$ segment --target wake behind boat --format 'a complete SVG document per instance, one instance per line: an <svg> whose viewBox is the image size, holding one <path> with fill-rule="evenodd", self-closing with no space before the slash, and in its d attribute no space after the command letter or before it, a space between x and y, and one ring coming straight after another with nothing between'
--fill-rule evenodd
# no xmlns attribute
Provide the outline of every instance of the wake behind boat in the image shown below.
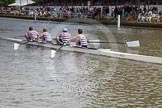
<svg viewBox="0 0 162 108"><path fill-rule="evenodd" d="M162 64L162 59L161 57L157 57L142 55L135 54L125 53L114 51L109 50L111 49L97 49L85 48L81 48L70 46L62 46L62 48L58 50L69 51L81 53L84 53L97 55L111 57L119 58L124 59L134 60L139 61L153 63ZM20 44L24 44L33 46L37 46L41 47L48 48L55 50L56 50L61 47L60 46L60 45L44 44L36 42L30 42L22 41L21 39L9 38L4 38L0 37L1 41L2 40L8 41Z"/></svg>

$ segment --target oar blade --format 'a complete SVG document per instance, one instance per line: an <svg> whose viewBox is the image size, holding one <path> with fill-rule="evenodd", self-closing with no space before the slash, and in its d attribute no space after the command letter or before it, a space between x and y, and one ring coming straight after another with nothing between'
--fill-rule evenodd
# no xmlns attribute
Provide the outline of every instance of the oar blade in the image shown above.
<svg viewBox="0 0 162 108"><path fill-rule="evenodd" d="M54 58L55 56L56 51L55 50L51 50L51 58Z"/></svg>
<svg viewBox="0 0 162 108"><path fill-rule="evenodd" d="M18 50L18 49L20 45L21 44L15 43L14 44L14 50Z"/></svg>
<svg viewBox="0 0 162 108"><path fill-rule="evenodd" d="M139 41L129 41L131 42L126 42L127 46L130 47L140 47L140 45Z"/></svg>

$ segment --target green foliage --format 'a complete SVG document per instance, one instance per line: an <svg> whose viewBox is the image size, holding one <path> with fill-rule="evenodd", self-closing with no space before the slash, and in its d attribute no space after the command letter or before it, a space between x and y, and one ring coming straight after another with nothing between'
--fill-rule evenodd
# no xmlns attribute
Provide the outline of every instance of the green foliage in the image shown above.
<svg viewBox="0 0 162 108"><path fill-rule="evenodd" d="M5 6L6 6L10 4L15 2L15 0L0 0L0 5Z"/></svg>

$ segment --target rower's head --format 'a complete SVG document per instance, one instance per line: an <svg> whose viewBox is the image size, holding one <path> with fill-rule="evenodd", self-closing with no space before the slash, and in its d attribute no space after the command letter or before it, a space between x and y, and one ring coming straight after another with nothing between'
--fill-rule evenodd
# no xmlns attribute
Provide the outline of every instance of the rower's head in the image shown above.
<svg viewBox="0 0 162 108"><path fill-rule="evenodd" d="M30 26L29 29L29 31L32 31L33 29L34 28Z"/></svg>
<svg viewBox="0 0 162 108"><path fill-rule="evenodd" d="M47 28L46 30L44 27L43 32L47 32Z"/></svg>
<svg viewBox="0 0 162 108"><path fill-rule="evenodd" d="M78 29L78 34L82 34L83 32L83 30L82 29Z"/></svg>
<svg viewBox="0 0 162 108"><path fill-rule="evenodd" d="M68 30L69 29L65 28L64 27L63 32L67 32Z"/></svg>

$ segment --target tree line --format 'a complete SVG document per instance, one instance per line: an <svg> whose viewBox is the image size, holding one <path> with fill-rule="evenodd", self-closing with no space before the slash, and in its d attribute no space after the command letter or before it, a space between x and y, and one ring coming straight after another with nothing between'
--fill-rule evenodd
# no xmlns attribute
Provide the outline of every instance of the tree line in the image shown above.
<svg viewBox="0 0 162 108"><path fill-rule="evenodd" d="M15 2L15 0L0 0L1 7L2 6L6 6L10 4Z"/></svg>

